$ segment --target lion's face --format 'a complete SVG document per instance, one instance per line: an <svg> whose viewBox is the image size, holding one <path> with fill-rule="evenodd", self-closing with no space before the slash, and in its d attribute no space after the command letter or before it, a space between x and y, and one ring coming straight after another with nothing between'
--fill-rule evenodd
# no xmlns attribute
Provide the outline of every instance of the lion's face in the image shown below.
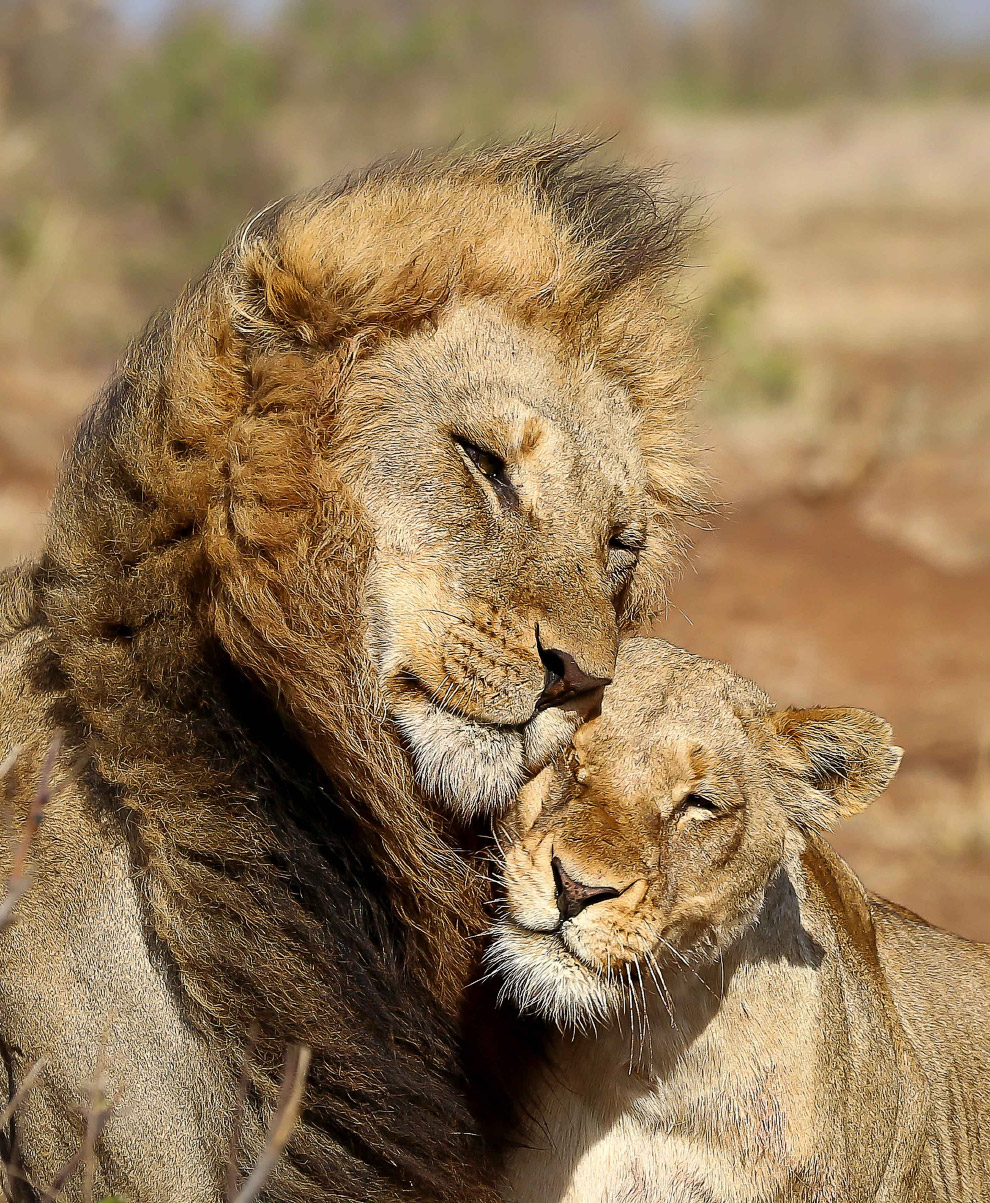
<svg viewBox="0 0 990 1203"><path fill-rule="evenodd" d="M717 960L758 917L769 884L789 855L801 850L801 830L865 805L894 775L900 751L889 746L889 726L866 711L772 711L765 695L726 668L650 641L631 641L637 645L622 655L614 694L607 698L602 716L578 731L568 763L547 769L524 789L503 833L505 909L488 956L517 1002L558 1022L580 1025L620 1011L635 981L653 982L662 993L664 975Z"/></svg>
<svg viewBox="0 0 990 1203"><path fill-rule="evenodd" d="M374 547L365 595L364 636L384 704L407 745L421 783L434 796L470 812L508 803L525 775L548 762L597 703L613 674L623 598L651 536L647 483L633 409L624 391L588 362L568 362L547 335L517 324L480 301L451 308L433 329L394 342L357 365L350 380L342 451L344 484L357 498L371 527Z"/></svg>

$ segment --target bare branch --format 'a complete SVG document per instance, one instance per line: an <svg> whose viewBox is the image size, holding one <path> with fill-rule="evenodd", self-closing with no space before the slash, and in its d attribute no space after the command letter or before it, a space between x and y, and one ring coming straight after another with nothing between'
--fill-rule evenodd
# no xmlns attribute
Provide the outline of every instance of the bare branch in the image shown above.
<svg viewBox="0 0 990 1203"><path fill-rule="evenodd" d="M11 923L14 911L20 899L30 884L31 879L27 867L32 844L51 796L51 779L55 763L61 751L63 740L62 732L58 732L52 740L44 764L40 781L25 822L23 833L13 856L5 895L0 903L0 932L4 931ZM20 749L15 749L3 762L0 780L10 771Z"/></svg>
<svg viewBox="0 0 990 1203"><path fill-rule="evenodd" d="M112 1106L108 1105L95 1113L91 1112L87 1125L86 1140L77 1153L73 1155L48 1189L41 1197L40 1203L54 1203L73 1176L91 1155L91 1148L95 1146L112 1112Z"/></svg>
<svg viewBox="0 0 990 1203"><path fill-rule="evenodd" d="M0 782L4 779L13 768L23 748L23 744L17 744L12 749L0 764Z"/></svg>
<svg viewBox="0 0 990 1203"><path fill-rule="evenodd" d="M99 1051L95 1073L88 1088L89 1104L84 1140L81 1151L83 1176L82 1191L82 1203L93 1203L95 1175L95 1151L97 1140L106 1120L121 1098L124 1086L119 1087L113 1099L108 1101L107 1095L108 1081L105 1062L106 1056L106 1036Z"/></svg>
<svg viewBox="0 0 990 1203"><path fill-rule="evenodd" d="M257 1197L276 1165L298 1119L310 1058L310 1049L302 1045L290 1045L286 1052L281 1086L276 1107L262 1153L233 1203L249 1203Z"/></svg>
<svg viewBox="0 0 990 1203"><path fill-rule="evenodd" d="M9 1122L18 1107L35 1084L45 1064L44 1059L39 1059L30 1068L10 1101L0 1114L0 1129L4 1128Z"/></svg>
<svg viewBox="0 0 990 1203"><path fill-rule="evenodd" d="M237 1193L238 1159L240 1136L248 1090L250 1071L250 1064L260 1033L257 1025L253 1025L249 1031L239 1078L234 1117L230 1140L227 1164L224 1199L229 1203L233 1203Z"/></svg>

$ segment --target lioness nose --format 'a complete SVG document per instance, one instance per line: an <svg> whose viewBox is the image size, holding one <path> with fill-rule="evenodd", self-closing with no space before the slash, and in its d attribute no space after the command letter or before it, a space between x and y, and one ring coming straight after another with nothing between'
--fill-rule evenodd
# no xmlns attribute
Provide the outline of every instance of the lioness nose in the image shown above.
<svg viewBox="0 0 990 1203"><path fill-rule="evenodd" d="M566 920L574 917L595 903L619 896L620 890L611 887L586 885L574 879L564 870L559 857L554 856L551 862L556 890L556 904L562 919Z"/></svg>
<svg viewBox="0 0 990 1203"><path fill-rule="evenodd" d="M540 657L545 669L545 685L535 707L540 710L553 706L560 706L578 697L602 690L611 683L611 677L599 677L585 672L570 654L559 649L544 648L536 637Z"/></svg>

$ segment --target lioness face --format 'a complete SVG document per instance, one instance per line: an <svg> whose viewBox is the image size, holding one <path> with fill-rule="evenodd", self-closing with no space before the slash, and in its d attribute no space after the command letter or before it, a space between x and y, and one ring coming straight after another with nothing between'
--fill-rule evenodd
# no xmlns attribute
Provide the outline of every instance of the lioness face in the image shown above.
<svg viewBox="0 0 990 1203"><path fill-rule="evenodd" d="M665 972L715 961L757 919L768 887L788 855L801 850L802 830L862 806L889 781L899 760L886 723L865 711L773 711L765 694L724 667L654 641L633 640L621 655L617 678L600 717L577 732L572 753L526 786L499 839L504 853L505 915L498 925L488 958L517 1002L556 1021L578 1025L620 1010L634 980L661 983Z"/></svg>
<svg viewBox="0 0 990 1203"><path fill-rule="evenodd" d="M434 328L397 341L358 364L349 382L345 480L368 516L375 540L364 611L366 646L386 708L408 746L421 784L434 796L469 813L508 804L525 775L547 763L597 704L613 674L623 598L650 537L657 503L648 501L636 416L623 390L589 363L568 361L547 335L514 323L487 304L475 301L451 309Z"/></svg>

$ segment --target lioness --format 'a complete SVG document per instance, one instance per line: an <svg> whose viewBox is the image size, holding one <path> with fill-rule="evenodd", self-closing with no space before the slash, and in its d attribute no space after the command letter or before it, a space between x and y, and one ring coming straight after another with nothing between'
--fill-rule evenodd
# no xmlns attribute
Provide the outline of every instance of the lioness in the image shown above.
<svg viewBox="0 0 990 1203"><path fill-rule="evenodd" d="M517 1199L543 1202L637 1200L690 1203L975 1201L990 1199L990 956L987 949L929 926L917 917L869 894L818 832L867 806L892 779L901 757L882 718L856 709L775 709L763 691L725 667L654 640L625 643L602 716L577 732L571 763L550 768L525 787L504 836L505 915L498 924L490 957L515 1003L560 1025L551 1045L552 1072L533 1087L530 1126L508 1169Z"/></svg>

